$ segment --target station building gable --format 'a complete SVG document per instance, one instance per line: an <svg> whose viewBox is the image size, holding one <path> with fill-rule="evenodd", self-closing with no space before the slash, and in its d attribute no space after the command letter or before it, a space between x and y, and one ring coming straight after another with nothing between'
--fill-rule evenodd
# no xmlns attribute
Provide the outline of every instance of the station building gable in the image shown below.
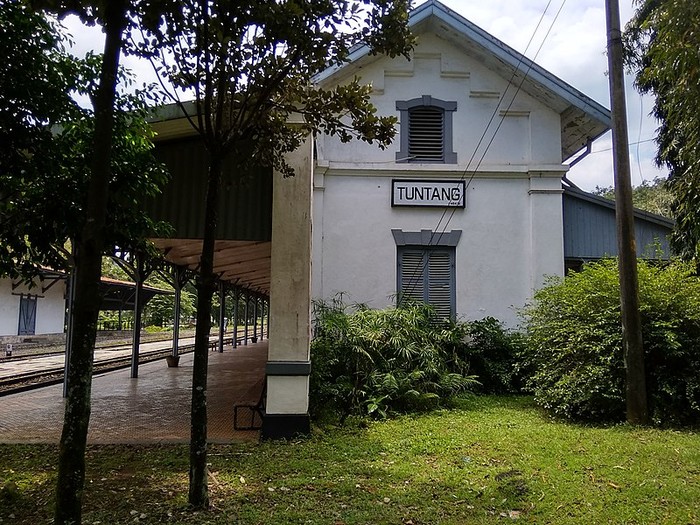
<svg viewBox="0 0 700 525"><path fill-rule="evenodd" d="M493 316L512 326L517 323L516 309L524 305L548 275L564 274L562 179L569 167L563 163L608 129L609 111L438 2L430 1L413 11L410 22L417 40L411 59L374 56L358 49L349 65L322 73L317 80L324 85L341 84L357 76L372 87L372 100L380 114L398 117L396 142L384 150L357 140L346 145L330 136L317 137L314 173L313 295L317 298L328 298L341 291L350 300L385 308L403 297L427 300L446 316L472 319Z"/></svg>

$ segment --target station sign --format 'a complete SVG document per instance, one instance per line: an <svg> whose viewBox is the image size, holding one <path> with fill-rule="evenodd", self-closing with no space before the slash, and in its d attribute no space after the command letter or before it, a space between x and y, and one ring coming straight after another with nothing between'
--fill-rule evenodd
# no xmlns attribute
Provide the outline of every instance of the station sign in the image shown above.
<svg viewBox="0 0 700 525"><path fill-rule="evenodd" d="M403 206L436 207L459 208L465 208L465 180L421 180L411 179L407 180L401 179L392 179L392 207Z"/></svg>

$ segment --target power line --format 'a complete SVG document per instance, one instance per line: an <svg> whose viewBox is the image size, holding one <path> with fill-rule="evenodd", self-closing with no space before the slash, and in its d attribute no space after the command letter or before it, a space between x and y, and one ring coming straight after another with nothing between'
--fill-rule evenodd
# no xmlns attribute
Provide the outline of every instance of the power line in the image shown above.
<svg viewBox="0 0 700 525"><path fill-rule="evenodd" d="M640 141L632 142L628 143L628 146L633 146L657 140L654 138L649 138ZM593 154L611 151L612 147L608 148L602 149L600 150L592 151L588 154Z"/></svg>
<svg viewBox="0 0 700 525"><path fill-rule="evenodd" d="M531 60L506 109L503 113L499 122L471 175L464 189L464 198L469 187L491 146L508 112L511 108L534 63L567 1L563 1L532 60ZM459 181L465 180L470 166L487 134L489 129L495 118L503 101L520 69L525 54L529 48L553 0L549 0L528 43L524 52L519 55L518 62L505 89L496 106L461 176ZM429 245L432 245L437 231L437 243L443 237L455 213L454 207L447 217L447 208L444 210L435 228L431 234ZM419 273L417 266L409 280L409 290L399 297L399 306L405 296L409 296L414 292L419 274L422 280L426 268L429 262L430 252L428 251L428 257L425 257ZM446 216L447 219L440 232L441 225Z"/></svg>

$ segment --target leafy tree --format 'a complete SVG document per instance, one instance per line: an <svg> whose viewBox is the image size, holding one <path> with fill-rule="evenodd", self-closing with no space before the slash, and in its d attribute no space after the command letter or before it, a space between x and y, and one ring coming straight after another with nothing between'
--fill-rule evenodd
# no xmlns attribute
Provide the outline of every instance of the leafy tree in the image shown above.
<svg viewBox="0 0 700 525"><path fill-rule="evenodd" d="M378 117L369 101L370 87L361 85L357 79L331 89L323 89L313 83L313 76L327 67L347 63L353 45L368 44L373 51L390 55L407 54L412 44L407 27L409 0L329 0L312 2L265 0L242 2L189 0L177 3L178 9L165 9L165 16L155 17L142 13L147 34L140 49L153 63L164 80L163 85L201 137L208 153L208 170L203 243L198 280L197 321L194 358L189 502L196 508L208 507L206 425L207 349L212 297L216 289L213 264L217 201L222 178L222 162L229 156L238 160L242 167L251 163L269 165L289 176L294 172L285 161L285 153L295 150L310 133L318 131L337 135L345 142L355 137L384 146L393 138L395 121L394 117ZM190 115L179 98L184 92L195 97L196 112ZM301 122L297 125L288 125L292 116Z"/></svg>
<svg viewBox="0 0 700 525"><path fill-rule="evenodd" d="M112 257L103 257L102 262L102 266L101 275L107 277L119 280L129 281L129 277L122 267L117 264Z"/></svg>
<svg viewBox="0 0 700 525"><path fill-rule="evenodd" d="M85 18L102 21L105 32L105 53L101 59L91 58L81 63L66 57L54 25L41 15L27 9L27 2L9 0L1 4L3 65L2 132L10 129L12 137L2 155L0 212L3 247L0 254L0 264L6 273L28 276L39 263L66 268L65 239L72 238L74 250L72 257L76 275L73 340L71 344L69 385L59 457L55 520L57 524L80 523L85 466L85 447L90 411L90 389L93 355L100 301L99 286L102 254L115 243L132 248L132 240L151 225L146 217L134 212L138 196L152 192L163 179L162 171L150 161L142 110L126 98L119 103L126 112L115 114L114 109L122 35L127 23L127 1L84 3L70 0L33 2L35 7L51 8L61 13L76 10ZM88 92L92 97L94 112L80 112L68 97L73 88Z"/></svg>
<svg viewBox="0 0 700 525"><path fill-rule="evenodd" d="M700 260L700 119L697 108L700 97L700 33L700 3L693 0L640 0L637 12L626 28L629 62L636 74L636 86L643 93L650 93L656 98L652 113L660 123L657 137L658 151L656 159L658 164L667 166L670 170L669 188L674 199L671 208L677 225L672 238L672 243L677 253L687 259Z"/></svg>
<svg viewBox="0 0 700 525"><path fill-rule="evenodd" d="M11 0L0 4L0 103L0 215L0 234L3 242L0 251L0 274L15 278L25 275L30 278L39 264L59 268L66 264L61 242L66 236L56 236L52 230L53 225L47 222L35 194L44 192L43 177L61 163L64 153L51 128L79 115L79 109L69 94L78 86L78 63L64 51L64 42L53 21L31 11L23 1ZM32 239L16 234L31 231ZM22 228L28 221L32 222L32 228ZM40 249L49 246L56 249ZM64 189L59 185L54 190Z"/></svg>
<svg viewBox="0 0 700 525"><path fill-rule="evenodd" d="M175 301L174 293L166 295L156 295L145 305L144 312L144 321L146 325L167 326L174 321ZM181 319L190 319L194 314L195 295L185 288L181 291L180 316ZM172 286L155 272L146 281L147 284L161 289L172 290Z"/></svg>
<svg viewBox="0 0 700 525"><path fill-rule="evenodd" d="M634 187L632 196L634 207L665 217L672 218L673 214L671 209L672 197L671 190L669 189L667 180L661 177L655 177L652 182L644 180L641 185ZM616 199L613 186L606 187L597 187L592 193L611 200Z"/></svg>

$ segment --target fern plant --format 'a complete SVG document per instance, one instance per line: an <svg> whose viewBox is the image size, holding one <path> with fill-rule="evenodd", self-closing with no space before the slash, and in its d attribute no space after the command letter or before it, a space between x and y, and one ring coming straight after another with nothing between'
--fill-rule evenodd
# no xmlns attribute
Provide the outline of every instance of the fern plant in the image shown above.
<svg viewBox="0 0 700 525"><path fill-rule="evenodd" d="M346 306L340 296L326 302L316 302L315 307L314 339L312 343L311 410L315 416L326 409L335 412L343 422L349 415L385 417L393 413L431 409L441 405L454 396L470 390L478 384L476 377L468 373L469 366L455 354L455 347L462 343L467 329L464 324L439 319L431 307L421 304L410 304L397 308L373 310L363 305Z"/></svg>

